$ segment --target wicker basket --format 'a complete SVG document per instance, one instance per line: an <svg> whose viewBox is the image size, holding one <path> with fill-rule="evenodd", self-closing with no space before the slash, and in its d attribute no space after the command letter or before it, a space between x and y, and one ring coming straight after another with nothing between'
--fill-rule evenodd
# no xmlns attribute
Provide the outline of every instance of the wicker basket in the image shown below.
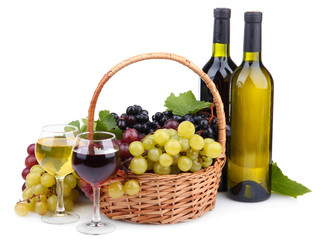
<svg viewBox="0 0 323 240"><path fill-rule="evenodd" d="M203 215L214 208L222 169L226 160L225 157L226 126L223 105L219 94L212 80L199 68L190 61L183 57L174 54L166 53L150 53L135 56L121 62L104 75L93 95L89 109L87 131L93 131L94 115L97 99L105 83L115 74L123 68L133 63L150 59L166 59L175 61L184 65L192 70L202 78L213 95L218 123L219 134L218 141L223 145L223 152L214 162L212 166L193 173L188 172L184 173L167 175L160 175L149 173L140 175L119 173L101 187L100 209L103 214L112 219L138 223L163 224L170 224L194 219ZM110 183L125 178L130 179L135 179L140 183L141 191L137 195L131 196L126 195L119 199L113 199L108 196L107 190Z"/></svg>

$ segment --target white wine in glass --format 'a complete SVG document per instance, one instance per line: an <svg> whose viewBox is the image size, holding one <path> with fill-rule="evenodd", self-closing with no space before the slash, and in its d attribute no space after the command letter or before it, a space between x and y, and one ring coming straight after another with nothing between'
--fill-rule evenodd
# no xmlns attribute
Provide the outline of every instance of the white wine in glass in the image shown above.
<svg viewBox="0 0 323 240"><path fill-rule="evenodd" d="M35 151L37 160L39 163L46 171L54 176L56 180L57 194L57 207L55 213L52 215L42 217L42 220L47 223L56 224L61 224L72 223L78 221L79 217L78 215L74 213L66 212L64 207L63 192L64 177L74 171L73 170L71 160L72 160L73 146L76 136L79 132L77 128L73 126L61 124L54 125L50 125L44 126L41 130L40 136L37 142Z"/></svg>

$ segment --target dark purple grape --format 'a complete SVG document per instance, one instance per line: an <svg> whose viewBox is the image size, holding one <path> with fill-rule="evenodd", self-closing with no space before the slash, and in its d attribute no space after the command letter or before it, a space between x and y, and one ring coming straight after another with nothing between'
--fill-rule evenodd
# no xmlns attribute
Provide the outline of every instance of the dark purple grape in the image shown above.
<svg viewBox="0 0 323 240"><path fill-rule="evenodd" d="M164 123L163 128L172 129L177 129L177 128L179 124L179 122L172 118L170 119L169 119Z"/></svg>
<svg viewBox="0 0 323 240"><path fill-rule="evenodd" d="M207 129L202 132L202 137L205 138L213 138L214 136L214 130L213 132L212 128L208 127Z"/></svg>
<svg viewBox="0 0 323 240"><path fill-rule="evenodd" d="M199 124L199 122L203 119L201 115L197 115L192 118L194 118L194 122L198 124Z"/></svg>
<svg viewBox="0 0 323 240"><path fill-rule="evenodd" d="M115 113L113 112L110 114L113 115L116 120L120 117Z"/></svg>
<svg viewBox="0 0 323 240"><path fill-rule="evenodd" d="M207 129L208 125L208 121L205 119L201 119L198 125L198 127L200 130L204 130Z"/></svg>
<svg viewBox="0 0 323 240"><path fill-rule="evenodd" d="M127 124L130 128L135 122L136 118L134 115L129 115L129 116L125 118Z"/></svg>
<svg viewBox="0 0 323 240"><path fill-rule="evenodd" d="M145 123L149 121L149 118L148 114L142 114L143 118L143 123Z"/></svg>
<svg viewBox="0 0 323 240"><path fill-rule="evenodd" d="M193 123L195 122L193 117L192 114L186 114L184 117L184 121L189 121Z"/></svg>
<svg viewBox="0 0 323 240"><path fill-rule="evenodd" d="M156 112L155 115L154 114L152 118L154 121L158 121L158 122L162 119L164 115L160 112Z"/></svg>
<svg viewBox="0 0 323 240"><path fill-rule="evenodd" d="M142 110L141 113L144 114L149 115L148 111L146 110Z"/></svg>
<svg viewBox="0 0 323 240"><path fill-rule="evenodd" d="M137 130L138 132L142 132L142 128L140 123L135 123L133 126L133 128Z"/></svg>
<svg viewBox="0 0 323 240"><path fill-rule="evenodd" d="M159 125L163 126L165 122L169 119L167 116L163 116L162 119L159 120Z"/></svg>
<svg viewBox="0 0 323 240"><path fill-rule="evenodd" d="M183 121L183 117L182 117L178 115L173 115L173 119L179 122L182 122Z"/></svg>
<svg viewBox="0 0 323 240"><path fill-rule="evenodd" d="M120 119L117 120L117 126L122 130L126 130L127 125L125 120L120 118Z"/></svg>
<svg viewBox="0 0 323 240"><path fill-rule="evenodd" d="M158 123L154 121L152 122L148 121L150 122L147 122L147 127L155 130L157 128L158 124Z"/></svg>
<svg viewBox="0 0 323 240"><path fill-rule="evenodd" d="M124 113L119 117L122 118L126 118L128 116L126 115L128 114Z"/></svg>
<svg viewBox="0 0 323 240"><path fill-rule="evenodd" d="M165 116L169 118L171 118L173 115L174 114L170 111L165 111L163 112L164 116Z"/></svg>
<svg viewBox="0 0 323 240"><path fill-rule="evenodd" d="M136 114L136 110L134 106L130 106L126 109L126 113L129 117L129 115L135 115Z"/></svg>
<svg viewBox="0 0 323 240"><path fill-rule="evenodd" d="M135 108L135 114L141 114L142 110L142 107L138 105L134 105L133 107Z"/></svg>

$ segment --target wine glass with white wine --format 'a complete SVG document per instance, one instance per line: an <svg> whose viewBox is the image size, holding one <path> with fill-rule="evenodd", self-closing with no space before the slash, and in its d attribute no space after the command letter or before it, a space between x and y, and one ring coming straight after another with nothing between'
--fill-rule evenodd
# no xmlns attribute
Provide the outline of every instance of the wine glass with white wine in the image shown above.
<svg viewBox="0 0 323 240"><path fill-rule="evenodd" d="M35 152L37 160L42 167L49 173L55 177L56 181L57 205L55 213L51 215L42 217L42 220L47 223L56 224L63 224L72 223L78 221L79 217L76 213L66 212L64 207L63 190L64 177L74 171L73 170L71 160L72 160L73 146L76 136L79 132L78 128L70 125L60 124L56 124L54 125L46 125L41 129L40 136L36 144Z"/></svg>

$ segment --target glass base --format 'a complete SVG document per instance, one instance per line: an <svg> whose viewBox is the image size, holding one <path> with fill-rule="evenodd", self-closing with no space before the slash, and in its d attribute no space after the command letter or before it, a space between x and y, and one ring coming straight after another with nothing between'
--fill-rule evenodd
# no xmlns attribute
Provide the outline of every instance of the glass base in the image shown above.
<svg viewBox="0 0 323 240"><path fill-rule="evenodd" d="M113 232L116 228L113 224L106 222L102 222L102 221L98 223L91 222L87 222L80 224L77 226L77 230L82 233L92 235L98 235L105 234Z"/></svg>
<svg viewBox="0 0 323 240"><path fill-rule="evenodd" d="M66 224L73 223L79 220L80 217L77 214L69 212L64 212L66 213L55 213L51 215L47 216L44 216L41 218L43 222L51 224Z"/></svg>

